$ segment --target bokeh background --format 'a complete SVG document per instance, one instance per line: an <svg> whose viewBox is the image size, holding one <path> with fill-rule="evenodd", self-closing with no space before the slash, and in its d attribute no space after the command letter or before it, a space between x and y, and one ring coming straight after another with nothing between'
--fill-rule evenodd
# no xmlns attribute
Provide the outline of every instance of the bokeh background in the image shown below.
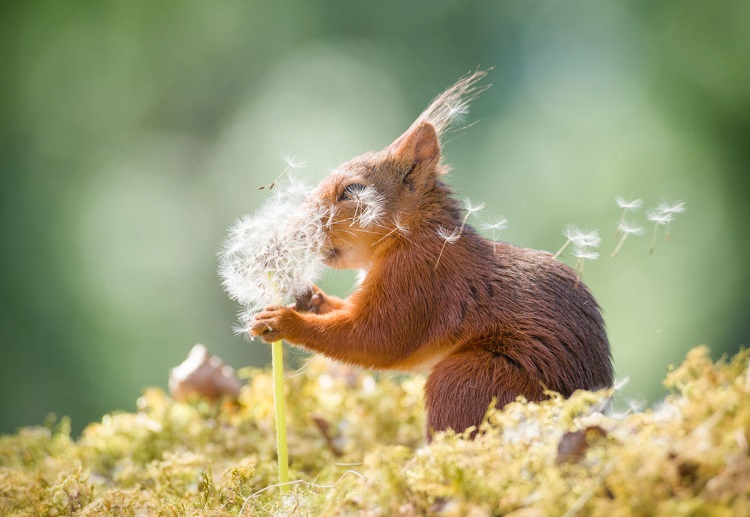
<svg viewBox="0 0 750 517"><path fill-rule="evenodd" d="M200 341L235 367L268 362L267 346L235 337L231 329L237 307L222 293L216 273L216 252L232 220L255 209L267 194L255 188L272 180L283 168L282 153L296 154L308 160L307 176L313 181L356 154L384 146L401 133L438 92L475 67L493 68L487 81L494 84L474 105L468 121L479 123L456 134L443 151L454 169L449 181L470 200L487 202L485 217L507 216L511 225L501 238L520 245L555 251L564 242L559 230L568 222L602 230L602 259L586 265L585 279L601 302L609 328L618 377L630 376L626 397L653 402L663 395L659 383L669 363L679 363L688 349L705 342L717 357L748 343L750 143L750 2L509 1L339 2L182 1L181 2L5 2L0 17L0 189L0 390L0 433L43 421L49 412L72 416L75 430L113 410L132 410L144 386L166 386L168 372ZM641 196L650 208L662 198L686 201L689 210L676 218L671 242L659 241L654 256L648 256L648 237L631 238L616 259L610 259L618 210L613 200L616 194ZM351 289L353 274L337 272L327 275L323 287L341 296Z"/></svg>

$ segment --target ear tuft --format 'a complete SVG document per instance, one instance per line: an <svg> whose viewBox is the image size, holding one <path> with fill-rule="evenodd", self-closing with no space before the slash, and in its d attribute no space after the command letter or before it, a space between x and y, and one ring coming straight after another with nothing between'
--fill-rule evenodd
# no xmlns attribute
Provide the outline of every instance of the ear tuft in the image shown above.
<svg viewBox="0 0 750 517"><path fill-rule="evenodd" d="M440 147L437 133L433 125L427 122L421 122L403 135L395 142L395 156L400 161L415 164L420 164L432 162L437 163L440 157Z"/></svg>

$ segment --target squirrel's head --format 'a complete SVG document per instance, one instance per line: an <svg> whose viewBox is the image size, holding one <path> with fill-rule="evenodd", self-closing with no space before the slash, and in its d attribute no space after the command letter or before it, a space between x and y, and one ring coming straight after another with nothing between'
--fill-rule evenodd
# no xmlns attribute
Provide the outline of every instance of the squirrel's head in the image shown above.
<svg viewBox="0 0 750 517"><path fill-rule="evenodd" d="M442 164L440 138L451 126L461 121L468 111L468 105L483 89L475 85L485 75L485 71L478 71L463 79L437 97L404 134L383 150L364 154L341 165L320 183L314 192L314 200L322 209L328 244L325 250L325 262L328 266L340 269L368 269L377 255L399 238L404 238L425 218L420 209L430 202L435 202L438 194L435 188L438 176L447 172L447 167Z"/></svg>
<svg viewBox="0 0 750 517"><path fill-rule="evenodd" d="M326 265L341 269L368 269L377 250L395 238L406 234L420 202L433 187L440 169L440 147L437 132L429 122L423 122L410 130L381 152L363 154L341 165L320 183L315 190L316 201L325 208L324 227L327 233L329 245L325 258Z"/></svg>

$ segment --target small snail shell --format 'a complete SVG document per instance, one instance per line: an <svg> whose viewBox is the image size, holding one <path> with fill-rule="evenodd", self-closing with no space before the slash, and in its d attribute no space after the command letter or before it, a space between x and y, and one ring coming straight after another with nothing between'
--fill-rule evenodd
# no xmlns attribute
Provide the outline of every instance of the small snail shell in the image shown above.
<svg viewBox="0 0 750 517"><path fill-rule="evenodd" d="M211 400L216 400L224 396L236 399L240 391L241 383L234 370L231 366L224 364L220 358L209 353L206 347L201 344L195 344L185 361L170 371L169 390L173 398L180 401L185 401L191 398L204 397Z"/></svg>

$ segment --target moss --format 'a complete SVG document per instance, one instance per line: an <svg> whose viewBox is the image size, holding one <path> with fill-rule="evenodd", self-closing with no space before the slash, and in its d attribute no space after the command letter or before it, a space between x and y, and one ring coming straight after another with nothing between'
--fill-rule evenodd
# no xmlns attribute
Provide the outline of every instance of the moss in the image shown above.
<svg viewBox="0 0 750 517"><path fill-rule="evenodd" d="M555 396L541 404L518 401L499 411L491 410L475 441L450 433L440 435L428 446L423 440L422 381L379 378L315 360L302 371L286 375L291 476L296 481L290 494L281 495L277 487L271 374L262 370L245 370L249 380L236 404L177 403L159 390L148 389L139 400L137 413L115 413L87 427L80 438L73 440L66 419L0 438L0 514L39 516L74 515L261 515L265 514L464 515L720 515L750 514L750 421L748 351L714 364L703 346L690 352L684 364L668 372L665 382L671 393L658 408L626 415L602 411L612 392L578 392L568 400Z"/></svg>

